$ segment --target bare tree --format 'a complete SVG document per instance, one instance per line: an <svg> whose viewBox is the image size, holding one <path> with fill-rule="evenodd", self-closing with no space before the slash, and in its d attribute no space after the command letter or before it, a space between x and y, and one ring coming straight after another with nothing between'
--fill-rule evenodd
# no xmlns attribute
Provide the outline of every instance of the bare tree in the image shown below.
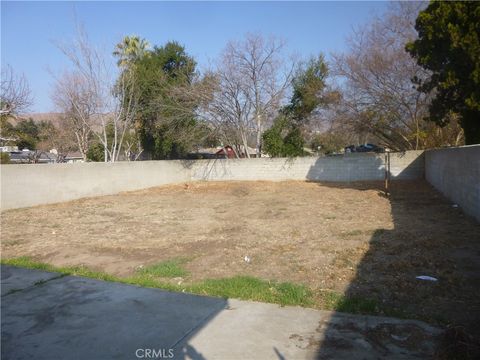
<svg viewBox="0 0 480 360"><path fill-rule="evenodd" d="M6 65L1 71L0 115L8 117L17 115L26 111L33 102L30 89L27 81L24 75L16 75L10 65Z"/></svg>
<svg viewBox="0 0 480 360"><path fill-rule="evenodd" d="M37 145L39 149L49 150L55 154L56 162L61 163L66 161L68 154L78 148L77 139L74 132L73 133L71 125L66 121L60 121L56 127L51 121L41 122L39 137L40 141Z"/></svg>
<svg viewBox="0 0 480 360"><path fill-rule="evenodd" d="M246 157L250 157L248 149L248 141L255 130L255 123L253 115L253 105L245 91L241 77L234 67L227 58L212 79L214 85L213 90L213 95L210 102L207 101L204 113L208 121L212 126L217 136L222 142L224 146L228 145L232 146L238 158L243 152Z"/></svg>
<svg viewBox="0 0 480 360"><path fill-rule="evenodd" d="M376 135L385 144L396 150L425 148L431 126L424 119L427 114L430 95L418 92L411 82L412 78L424 79L428 75L405 50L405 44L416 38L417 34L414 27L417 14L426 4L415 2L402 2L393 4L382 18L374 18L370 24L357 30L350 39L348 53L334 55L334 71L343 81L344 104L340 109L343 117L348 116L355 131Z"/></svg>
<svg viewBox="0 0 480 360"><path fill-rule="evenodd" d="M104 145L108 149L108 155L112 162L117 161L119 156L122 151L125 139L134 131L133 126L138 108L138 94L136 90L135 74L132 69L127 68L123 70L113 87L113 97L110 97L110 106L111 122L113 126L113 138L110 142L110 147L106 138ZM134 160L138 159L137 155Z"/></svg>
<svg viewBox="0 0 480 360"><path fill-rule="evenodd" d="M72 72L66 72L60 77L56 79L55 87L52 95L52 99L57 108L62 112L62 120L71 130L74 134L76 141L77 147L84 161L86 161L89 145L95 126L94 108L92 104L94 101L93 96L89 89L88 85L83 77L79 74Z"/></svg>
<svg viewBox="0 0 480 360"><path fill-rule="evenodd" d="M140 140L137 135L134 129L131 129L126 135L125 133L123 150L124 154L124 158L128 161L135 161L139 159L143 152L143 148L142 148Z"/></svg>
<svg viewBox="0 0 480 360"><path fill-rule="evenodd" d="M70 44L59 44L58 47L71 62L73 70L57 80L57 89L54 96L59 107L66 113L76 126L76 131L80 151L84 154L86 142L91 134L103 145L105 161L113 162L117 161L122 151L124 139L132 127L138 103L133 71L124 68L116 78L112 73L114 67L112 63L113 58L109 58L90 43L83 29L78 28L77 36L74 42Z"/></svg>
<svg viewBox="0 0 480 360"><path fill-rule="evenodd" d="M286 90L290 84L294 63L288 67L282 55L285 43L274 38L265 39L259 34L247 34L244 40L228 43L217 69L219 84L213 102L210 107L211 117L217 129L226 137L241 144L246 150L248 137L253 133L255 137L257 157L261 155L261 143L263 131L273 121L285 97ZM248 157L248 151L245 152Z"/></svg>

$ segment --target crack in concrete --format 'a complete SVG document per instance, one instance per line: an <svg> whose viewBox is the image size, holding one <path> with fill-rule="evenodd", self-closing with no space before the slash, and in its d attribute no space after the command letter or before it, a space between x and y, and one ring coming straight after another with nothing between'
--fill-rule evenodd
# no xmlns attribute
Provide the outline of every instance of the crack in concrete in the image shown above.
<svg viewBox="0 0 480 360"><path fill-rule="evenodd" d="M228 305L225 305L221 307L223 308L218 308L209 313L209 314L199 321L197 325L194 326L190 329L169 348L173 349L176 349L179 344L180 344L192 334L202 327L208 322L215 316L222 311L228 309Z"/></svg>
<svg viewBox="0 0 480 360"><path fill-rule="evenodd" d="M64 277L69 275L66 274L59 274L58 276L51 278L43 280L36 281L34 284L21 289L12 289L0 297L3 298L7 296L16 293L21 292L32 289L45 284L51 281L63 278Z"/></svg>

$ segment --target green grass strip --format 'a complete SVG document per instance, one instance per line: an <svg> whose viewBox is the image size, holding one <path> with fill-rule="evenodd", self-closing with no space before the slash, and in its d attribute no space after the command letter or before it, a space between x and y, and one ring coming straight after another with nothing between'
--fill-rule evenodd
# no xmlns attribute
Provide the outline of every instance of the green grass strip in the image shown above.
<svg viewBox="0 0 480 360"><path fill-rule="evenodd" d="M148 275L167 278L184 277L188 275L188 271L183 268L183 265L188 261L185 259L178 258L165 261L145 267L138 270L137 273L144 275Z"/></svg>
<svg viewBox="0 0 480 360"><path fill-rule="evenodd" d="M79 276L106 281L122 283L144 287L157 288L169 291L184 292L201 295L248 300L294 306L313 307L336 311L360 314L386 314L380 310L375 301L361 298L354 298L328 291L314 292L305 286L288 282L269 281L249 276L236 276L228 278L210 279L191 284L175 284L160 280L160 277L176 277L188 275L181 266L186 260L176 259L149 266L136 272L132 277L122 278L97 271L93 271L84 266L64 267L56 267L48 264L35 261L28 257L19 257L8 259L2 259L1 264L45 271L55 272L67 275Z"/></svg>

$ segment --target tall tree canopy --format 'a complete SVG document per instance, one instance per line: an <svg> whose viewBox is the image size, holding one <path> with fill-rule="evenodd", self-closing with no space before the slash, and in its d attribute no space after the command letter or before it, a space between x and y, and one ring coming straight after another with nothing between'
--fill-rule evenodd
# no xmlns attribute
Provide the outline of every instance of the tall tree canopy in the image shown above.
<svg viewBox="0 0 480 360"><path fill-rule="evenodd" d="M308 124L313 114L320 108L327 103L326 88L326 79L328 75L328 67L322 54L317 57L312 58L308 61L300 64L292 79L292 96L289 104L282 108L272 127L263 133L264 150L272 157L283 156L291 157L304 155L304 147L305 143L302 131Z"/></svg>
<svg viewBox="0 0 480 360"><path fill-rule="evenodd" d="M284 111L289 112L293 118L300 122L306 121L308 118L320 105L325 103L325 96L324 91L326 87L326 79L328 75L328 68L323 56L322 54L317 57L313 57L305 63L300 65L292 81L293 92L290 104L285 107Z"/></svg>
<svg viewBox="0 0 480 360"><path fill-rule="evenodd" d="M136 129L139 134L143 148L153 159L170 159L182 157L190 150L192 132L195 127L195 102L183 97L187 93L179 90L183 87L187 87L195 81L196 75L196 63L192 56L187 54L184 47L175 42L168 42L164 46L156 47L145 56L138 60L135 64L137 87L139 94L139 114Z"/></svg>
<svg viewBox="0 0 480 360"><path fill-rule="evenodd" d="M113 55L118 58L117 65L121 67L126 67L143 57L147 52L149 45L148 41L135 35L130 36L125 36L116 46Z"/></svg>
<svg viewBox="0 0 480 360"><path fill-rule="evenodd" d="M350 120L353 130L358 133L371 134L381 144L397 151L425 148L431 131L428 125L423 119L428 114L429 94L418 92L411 82L413 76L423 80L428 76L428 72L420 66L405 50L406 43L416 38L415 21L423 4L414 2L396 2L391 4L382 17L374 17L370 22L353 33L348 42L347 53L334 55L334 71L342 80L344 110L339 108Z"/></svg>
<svg viewBox="0 0 480 360"><path fill-rule="evenodd" d="M435 96L429 107L430 119L443 126L451 114L456 114L460 116L460 122L464 130L466 144L480 143L480 2L469 1L459 2L450 2L432 1L426 9L420 12L415 25L419 38L407 45L406 49L417 61L419 65L432 72L431 76L422 82L418 79L413 80L421 85L419 89L424 92L435 91Z"/></svg>

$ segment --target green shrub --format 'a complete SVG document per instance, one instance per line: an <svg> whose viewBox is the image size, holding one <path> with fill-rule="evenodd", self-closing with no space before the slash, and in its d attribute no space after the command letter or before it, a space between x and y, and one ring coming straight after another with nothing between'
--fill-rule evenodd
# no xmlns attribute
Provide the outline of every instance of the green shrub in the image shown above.
<svg viewBox="0 0 480 360"><path fill-rule="evenodd" d="M272 157L288 157L303 156L304 152L303 148L305 143L299 126L294 123L292 119L282 115L276 119L272 127L263 133L263 150Z"/></svg>

